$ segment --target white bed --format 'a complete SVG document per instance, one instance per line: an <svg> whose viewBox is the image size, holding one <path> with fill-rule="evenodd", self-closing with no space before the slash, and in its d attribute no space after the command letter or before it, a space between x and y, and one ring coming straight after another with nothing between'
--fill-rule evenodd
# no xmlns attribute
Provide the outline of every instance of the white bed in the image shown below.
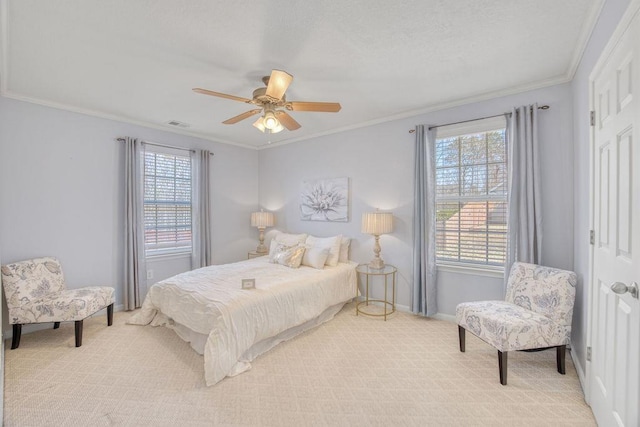
<svg viewBox="0 0 640 427"><path fill-rule="evenodd" d="M291 268L270 262L267 256L235 263L207 267L180 274L155 284L150 288L141 310L129 319L127 323L141 325L163 325L173 329L199 353L204 355L204 367L206 384L210 386L229 376L237 375L251 368L249 362L277 344L330 319L341 309L343 304L356 296L356 262L340 263L336 266L317 269L305 266ZM255 289L243 290L241 284L242 279L255 279Z"/></svg>

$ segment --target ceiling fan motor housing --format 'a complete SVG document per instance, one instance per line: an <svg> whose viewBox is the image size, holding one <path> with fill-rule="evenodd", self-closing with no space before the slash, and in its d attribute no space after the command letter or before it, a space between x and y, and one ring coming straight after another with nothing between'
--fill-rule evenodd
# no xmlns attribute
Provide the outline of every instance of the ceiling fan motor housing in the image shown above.
<svg viewBox="0 0 640 427"><path fill-rule="evenodd" d="M266 94L267 87L262 87L254 90L253 93L253 103L257 105L273 104L275 106L282 106L286 101L285 95L282 96L282 99L277 99L267 95Z"/></svg>

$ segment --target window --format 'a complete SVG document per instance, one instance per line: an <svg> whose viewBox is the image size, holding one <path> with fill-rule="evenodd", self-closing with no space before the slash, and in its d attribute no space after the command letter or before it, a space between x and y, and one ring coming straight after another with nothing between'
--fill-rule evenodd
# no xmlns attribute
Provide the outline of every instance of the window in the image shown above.
<svg viewBox="0 0 640 427"><path fill-rule="evenodd" d="M192 183L191 160L188 153L176 150L166 152L154 149L145 148L144 157L144 207L145 247L146 255L150 256L171 253L180 253L191 252L192 244Z"/></svg>
<svg viewBox="0 0 640 427"><path fill-rule="evenodd" d="M438 130L435 149L436 161L436 259L438 263L460 263L493 266L504 266L507 246L507 167L504 118L472 122L473 129L468 126Z"/></svg>

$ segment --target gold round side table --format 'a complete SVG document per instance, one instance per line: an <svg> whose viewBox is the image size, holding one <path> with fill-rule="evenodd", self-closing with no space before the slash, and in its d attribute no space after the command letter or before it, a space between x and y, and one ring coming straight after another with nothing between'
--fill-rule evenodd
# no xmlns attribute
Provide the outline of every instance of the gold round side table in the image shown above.
<svg viewBox="0 0 640 427"><path fill-rule="evenodd" d="M387 316L395 312L396 278L397 268L391 265L386 265L380 269L371 268L368 264L361 264L356 267L356 271L360 277L364 277L365 290L364 299L356 304L356 315L361 314L376 317L383 317L386 322ZM372 282L382 282L382 280L375 280L375 278L384 279L384 299L373 299L369 297L370 281L370 277ZM373 313L367 309L370 303L382 303L384 310L382 313ZM391 284L391 301L389 301L388 292L388 285Z"/></svg>

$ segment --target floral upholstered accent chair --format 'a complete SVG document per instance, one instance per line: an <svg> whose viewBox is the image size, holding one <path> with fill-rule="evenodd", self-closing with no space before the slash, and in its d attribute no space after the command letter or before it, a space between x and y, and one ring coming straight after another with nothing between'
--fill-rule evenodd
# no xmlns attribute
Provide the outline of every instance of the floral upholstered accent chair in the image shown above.
<svg viewBox="0 0 640 427"><path fill-rule="evenodd" d="M76 289L66 289L63 272L59 261L52 257L43 257L5 265L1 267L2 282L9 311L9 320L13 327L12 349L18 348L23 324L45 323L54 322L54 329L59 328L60 322L69 321L75 321L75 343L77 348L82 345L82 336L83 320L101 310L107 307L107 320L108 326L112 326L114 298L114 287L87 287Z"/></svg>
<svg viewBox="0 0 640 427"><path fill-rule="evenodd" d="M507 385L507 355L508 351L543 349L555 347L558 373L565 374L565 360L566 346L570 340L571 327L577 277L574 272L531 264L516 262L512 267L509 275L505 301L485 301L461 303L456 307L456 316L459 332L460 351L465 352L465 330L470 332L498 350L500 381L502 385Z"/></svg>

